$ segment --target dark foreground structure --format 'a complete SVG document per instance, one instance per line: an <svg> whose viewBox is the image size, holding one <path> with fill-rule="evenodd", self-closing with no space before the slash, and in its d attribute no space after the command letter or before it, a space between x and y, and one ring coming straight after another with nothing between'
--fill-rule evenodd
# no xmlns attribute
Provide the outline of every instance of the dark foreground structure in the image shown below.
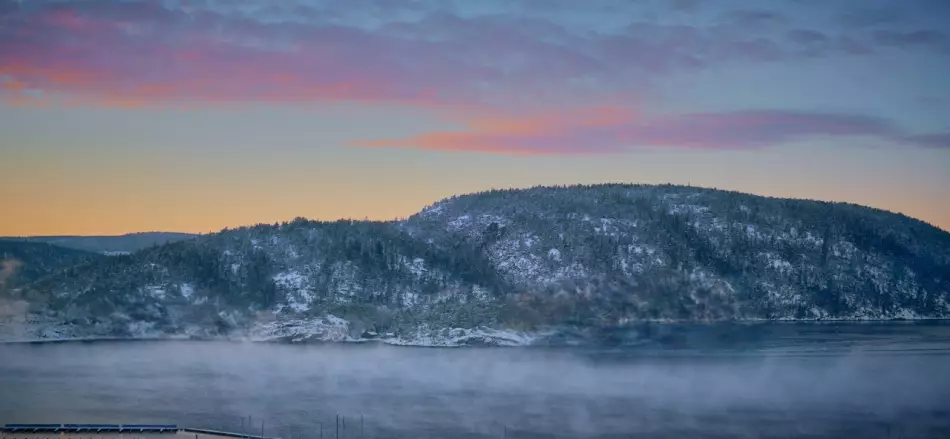
<svg viewBox="0 0 950 439"><path fill-rule="evenodd" d="M6 433L176 433L179 429L176 425L156 425L134 424L128 425L106 424L7 424L1 429Z"/></svg>
<svg viewBox="0 0 950 439"><path fill-rule="evenodd" d="M49 439L53 438L62 439L231 439L235 438L252 439L280 439L203 429L182 428L176 425L116 424L7 424L0 428L1 439Z"/></svg>

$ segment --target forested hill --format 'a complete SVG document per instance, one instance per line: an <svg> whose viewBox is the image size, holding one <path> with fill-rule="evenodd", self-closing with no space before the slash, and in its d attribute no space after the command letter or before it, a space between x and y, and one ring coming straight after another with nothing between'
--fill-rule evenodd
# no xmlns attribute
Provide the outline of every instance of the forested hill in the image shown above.
<svg viewBox="0 0 950 439"><path fill-rule="evenodd" d="M94 260L102 256L94 253L57 246L45 243L8 240L0 240L0 296L7 290L31 283L44 277L52 275L66 268L85 262Z"/></svg>
<svg viewBox="0 0 950 439"><path fill-rule="evenodd" d="M657 320L804 319L873 319L950 317L950 233L905 216L849 204L768 198L732 192L677 186L601 185L491 191L445 199L400 222L303 221L228 230L77 267L34 284L23 296L58 324L55 334L116 336L245 334L258 338L343 339L382 337L401 343L442 343L446 340L517 343L562 330L587 331Z"/></svg>
<svg viewBox="0 0 950 439"><path fill-rule="evenodd" d="M0 238L0 241L11 240L44 243L80 250L108 254L118 254L131 253L149 247L194 238L195 235L185 233L165 232L143 232L122 235L108 236L41 236Z"/></svg>

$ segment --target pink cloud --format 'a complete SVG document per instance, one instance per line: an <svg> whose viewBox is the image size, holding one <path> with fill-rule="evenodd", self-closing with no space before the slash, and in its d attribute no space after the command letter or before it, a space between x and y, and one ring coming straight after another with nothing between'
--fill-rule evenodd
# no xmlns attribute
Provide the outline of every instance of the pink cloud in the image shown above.
<svg viewBox="0 0 950 439"><path fill-rule="evenodd" d="M592 118L578 117L582 113L505 118L503 123L475 119L467 124L471 129L467 131L430 133L403 139L387 139L355 142L358 147L397 147L447 151L466 151L520 155L557 154L597 154L623 152L630 149L654 147L711 150L738 149L756 149L804 138L836 136L867 136L898 143L934 147L950 147L946 134L926 136L907 136L883 119L858 115L770 110L757 110L719 113L672 115L645 117L636 112L622 109L607 109L589 113L600 115Z"/></svg>
<svg viewBox="0 0 950 439"><path fill-rule="evenodd" d="M750 21L775 27L784 24L781 14L771 11L734 11L733 19L709 28L680 23L660 24L636 21L608 32L550 20L551 15L488 14L462 18L435 2L408 3L379 0L296 4L284 7L263 1L201 2L168 9L159 2L47 2L35 0L25 12L4 14L0 34L0 71L32 88L73 95L141 98L142 88L152 104L172 100L223 102L272 100L303 101L345 99L535 107L562 105L602 106L621 89L632 95L650 92L652 83L670 73L725 63L772 62L802 55L816 56L815 50L806 53L780 39L751 35L742 27ZM906 44L942 41L942 33L923 30L903 33L878 33L872 38L832 46L841 53L873 53L874 44ZM537 2L568 16L575 2ZM793 38L822 35L816 31L798 30ZM381 20L375 27L364 26L359 17ZM694 3L673 1L671 8ZM82 75L82 80L61 80ZM606 14L632 13L625 10Z"/></svg>
<svg viewBox="0 0 950 439"><path fill-rule="evenodd" d="M106 101L119 94L127 98L147 98L156 105L171 99L213 102L359 100L402 102L417 104L463 104L511 101L515 90L520 99L529 102L556 95L564 78L589 74L597 63L577 50L535 40L520 30L496 23L472 23L445 15L430 17L417 25L400 29L397 24L375 33L355 27L332 25L273 24L221 15L211 11L173 11L147 4L93 2L59 6L14 20L11 27L0 29L0 75L10 76L31 88ZM426 29L443 29L448 39L442 42L427 41ZM4 33L17 36L2 39Z"/></svg>
<svg viewBox="0 0 950 439"><path fill-rule="evenodd" d="M385 102L451 109L445 116L463 121L465 131L427 133L414 138L370 140L357 143L369 147L401 147L517 154L585 154L619 152L632 147L669 147L698 149L757 148L809 136L872 136L916 145L942 147L946 142L940 135L906 136L888 122L866 116L767 110L708 114L646 115L637 97L651 92L653 83L671 74L719 64L773 62L800 56L868 55L879 45L939 46L947 42L944 34L933 30L875 32L871 36L827 34L806 28L774 33L772 37L750 36L743 26L784 26L787 20L775 11L736 11L729 20L709 27L634 21L609 31L579 27L536 15L490 14L464 18L427 1L407 3L382 0L331 2L323 6L301 2L288 6L253 0L187 3L178 9L163 7L160 2L35 2L28 11L0 14L0 96L19 106L54 103L135 108L156 105L217 105L253 101L300 103L323 101ZM674 0L669 7L679 10L695 10L700 2ZM576 2L536 2L563 10ZM253 14L243 9L246 5L258 7ZM43 99L26 93L41 90Z"/></svg>

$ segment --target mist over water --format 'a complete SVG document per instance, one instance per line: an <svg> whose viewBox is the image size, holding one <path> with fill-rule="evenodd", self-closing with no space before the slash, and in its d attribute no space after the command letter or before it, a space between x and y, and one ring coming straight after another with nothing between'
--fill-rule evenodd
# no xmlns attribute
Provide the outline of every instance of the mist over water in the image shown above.
<svg viewBox="0 0 950 439"><path fill-rule="evenodd" d="M711 337L709 328L687 329L677 343L648 343L598 349L576 348L486 348L436 349L362 345L290 345L212 342L118 342L0 345L0 423L175 423L185 426L240 431L243 416L252 415L256 435L264 419L266 436L319 439L319 423L323 421L325 438L335 437L335 414L346 417L345 438L360 438L360 415L364 420L364 438L501 438L507 428L507 438L750 437L950 437L950 325L853 325L788 326L755 325L733 329L729 337Z"/></svg>

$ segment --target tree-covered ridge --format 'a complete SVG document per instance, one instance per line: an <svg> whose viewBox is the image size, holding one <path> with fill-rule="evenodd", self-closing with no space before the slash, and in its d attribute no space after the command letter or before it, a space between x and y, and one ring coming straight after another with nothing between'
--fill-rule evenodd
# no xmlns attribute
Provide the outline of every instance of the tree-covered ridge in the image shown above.
<svg viewBox="0 0 950 439"><path fill-rule="evenodd" d="M54 274L71 266L99 258L99 255L84 251L66 248L45 243L39 243L10 240L0 240L0 292L28 284L47 276Z"/></svg>
<svg viewBox="0 0 950 439"><path fill-rule="evenodd" d="M132 255L97 260L36 283L22 294L52 317L76 328L93 328L96 333L133 335L144 329L166 333L229 333L271 321L311 322L329 315L346 320L352 333L406 333L425 329L490 327L535 331L547 328L605 328L646 320L792 319L872 319L950 317L950 233L905 216L848 204L768 198L739 193L679 186L597 185L493 191L445 199L404 220L388 222L350 221L320 222L301 219L279 224L244 227L146 249Z"/></svg>
<svg viewBox="0 0 950 439"><path fill-rule="evenodd" d="M508 236L529 236L546 244L534 248L556 250L562 256L561 267L568 258L620 283L697 276L710 276L727 282L741 303L742 314L766 318L793 316L806 319L816 304L819 317L850 316L877 308L877 317L885 317L900 307L922 310L941 309L950 280L950 234L906 216L850 204L768 198L733 192L675 186L599 185L495 191L454 198L435 204L409 220L426 233L442 234L441 230L453 229L461 219L478 223L500 218ZM463 227L447 236L468 239L480 236L476 227ZM630 264L655 275L630 276ZM654 258L644 257L652 249ZM468 212L480 212L478 219Z"/></svg>
<svg viewBox="0 0 950 439"><path fill-rule="evenodd" d="M14 240L52 244L58 246L98 253L131 253L149 247L193 238L197 235L172 232L142 232L113 236L42 236L7 238L0 238L0 240Z"/></svg>

